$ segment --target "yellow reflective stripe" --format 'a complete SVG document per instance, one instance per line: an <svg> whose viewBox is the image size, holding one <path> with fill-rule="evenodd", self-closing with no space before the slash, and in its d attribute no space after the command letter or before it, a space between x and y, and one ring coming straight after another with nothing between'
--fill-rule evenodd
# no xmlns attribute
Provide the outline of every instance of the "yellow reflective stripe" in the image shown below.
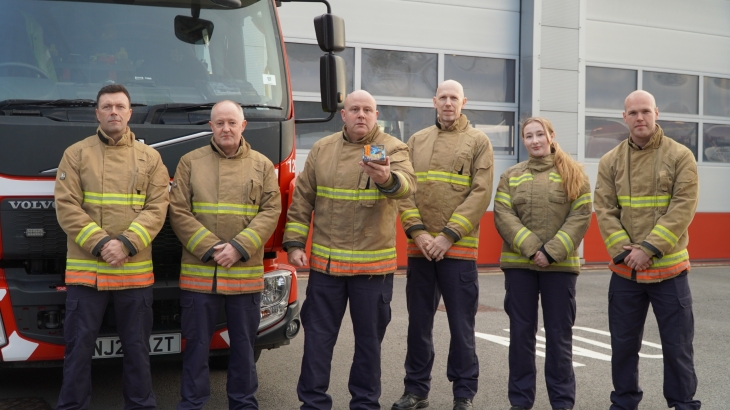
<svg viewBox="0 0 730 410"><path fill-rule="evenodd" d="M76 235L75 241L79 246L83 246L90 236L102 229L94 222L87 225L83 228L81 230L77 236Z"/></svg>
<svg viewBox="0 0 730 410"><path fill-rule="evenodd" d="M136 222L132 222L129 229L138 235L142 241L145 248L151 243L151 237L147 230L140 224Z"/></svg>
<svg viewBox="0 0 730 410"><path fill-rule="evenodd" d="M495 202L501 202L511 208L512 207L511 196L508 194L504 192L500 192L498 191L495 196Z"/></svg>
<svg viewBox="0 0 730 410"><path fill-rule="evenodd" d="M143 194L133 194L111 193L100 193L84 191L83 193L84 197L84 202L88 203L104 205L136 205L143 206L145 201L146 196Z"/></svg>
<svg viewBox="0 0 730 410"><path fill-rule="evenodd" d="M513 249L518 250L524 241L532 232L528 229L526 227L522 227L517 233L515 236L513 243Z"/></svg>
<svg viewBox="0 0 730 410"><path fill-rule="evenodd" d="M410 187L407 179L400 175L400 174L396 174L398 175L398 179L401 185L401 192L396 195L393 196L393 199L401 198L409 194L410 192Z"/></svg>
<svg viewBox="0 0 730 410"><path fill-rule="evenodd" d="M559 230L556 234L555 236L562 242L568 254L572 252L574 248L574 244L570 236L565 232L561 230Z"/></svg>
<svg viewBox="0 0 730 410"><path fill-rule="evenodd" d="M456 184L471 187L472 177L460 174L446 172L440 171L435 171L431 170L426 172L416 172L417 182L434 181Z"/></svg>
<svg viewBox="0 0 730 410"><path fill-rule="evenodd" d="M255 205L249 205L229 203L215 203L193 202L192 205L192 212L198 214L226 214L250 216L255 216L258 212L259 207Z"/></svg>
<svg viewBox="0 0 730 410"><path fill-rule="evenodd" d="M475 237L464 236L458 241L453 244L455 246L467 247L472 248L478 248L479 239ZM431 236L436 237L441 233L435 232L428 232ZM410 243L416 242L412 239L408 239L407 242Z"/></svg>
<svg viewBox="0 0 730 410"><path fill-rule="evenodd" d="M604 241L608 249L614 245L622 240L627 239L629 239L629 235L626 231L622 229L608 236Z"/></svg>
<svg viewBox="0 0 730 410"><path fill-rule="evenodd" d="M235 267L225 268L219 265L217 268L217 276L222 278L237 279L249 279L261 277L264 273L264 269L262 265L257 266Z"/></svg>
<svg viewBox="0 0 730 410"><path fill-rule="evenodd" d="M333 199L346 200L377 200L386 198L378 189L359 189L355 190L351 189L341 189L321 186L317 186L317 196Z"/></svg>
<svg viewBox="0 0 730 410"><path fill-rule="evenodd" d="M657 268L676 265L678 263L689 259L688 251L686 249L679 252L663 256L663 257L658 259L655 257L652 258L653 262L650 268Z"/></svg>
<svg viewBox="0 0 730 410"><path fill-rule="evenodd" d="M371 251L357 251L333 249L317 244L312 244L312 254L325 258L330 258L335 261L354 262L371 262L388 259L392 259L396 257L396 248L389 248Z"/></svg>
<svg viewBox="0 0 730 410"><path fill-rule="evenodd" d="M573 202L572 206L572 210L576 210L579 207L585 204L592 203L591 193L587 193L580 196Z"/></svg>
<svg viewBox="0 0 730 410"><path fill-rule="evenodd" d="M211 266L188 264L184 264L184 262L181 266L181 275L197 276L204 277L210 277L214 276L215 272L215 266Z"/></svg>
<svg viewBox="0 0 730 410"><path fill-rule="evenodd" d="M240 232L240 234L245 236L249 238L254 244L257 249L261 247L262 243L262 241L259 235L253 230L249 228L247 228Z"/></svg>
<svg viewBox="0 0 730 410"><path fill-rule="evenodd" d="M564 182L563 181L561 175L556 173L550 172L549 175L549 180L553 182L560 183Z"/></svg>
<svg viewBox="0 0 730 410"><path fill-rule="evenodd" d="M419 211L416 207L411 209L406 210L401 214L400 218L402 222L410 218L416 218L421 219L421 216Z"/></svg>
<svg viewBox="0 0 730 410"><path fill-rule="evenodd" d="M66 270L92 272L101 274L114 275L135 274L152 272L153 266L152 261L150 260L138 262L129 262L119 267L114 267L104 262L93 260L71 259L67 259L66 266Z"/></svg>
<svg viewBox="0 0 730 410"><path fill-rule="evenodd" d="M66 259L66 270L75 271L96 272L98 264L96 260L69 259Z"/></svg>
<svg viewBox="0 0 730 410"><path fill-rule="evenodd" d="M514 187L518 186L522 183L527 181L531 181L534 179L532 174L527 173L529 174L524 174L518 177L510 177L509 180L509 185L510 187Z"/></svg>
<svg viewBox="0 0 730 410"><path fill-rule="evenodd" d="M531 264L535 264L535 262L519 254L507 252L502 252L500 258L500 263L514 263ZM571 256L562 261L563 262L553 263L549 266L579 267L580 267L580 258L576 256Z"/></svg>
<svg viewBox="0 0 730 410"><path fill-rule="evenodd" d="M294 222L287 222L286 226L285 227L285 231L289 231L297 233L306 236L308 236L309 230L309 226L302 224Z"/></svg>
<svg viewBox="0 0 730 410"><path fill-rule="evenodd" d="M204 238L208 236L211 232L204 227L200 227L193 235L189 240L186 245L186 249L192 253Z"/></svg>
<svg viewBox="0 0 730 410"><path fill-rule="evenodd" d="M660 196L644 196L640 197L622 196L618 196L618 202L620 206L625 207L632 207L636 208L647 207L653 207L668 206L670 201L671 197L670 195L664 195Z"/></svg>
<svg viewBox="0 0 730 410"><path fill-rule="evenodd" d="M465 217L459 214L454 213L449 220L449 222L453 222L459 225L466 230L466 233L471 232L474 228L474 227L470 221Z"/></svg>
<svg viewBox="0 0 730 410"><path fill-rule="evenodd" d="M664 226L657 224L652 230L651 232L661 237L673 246L675 246L678 240L677 236Z"/></svg>

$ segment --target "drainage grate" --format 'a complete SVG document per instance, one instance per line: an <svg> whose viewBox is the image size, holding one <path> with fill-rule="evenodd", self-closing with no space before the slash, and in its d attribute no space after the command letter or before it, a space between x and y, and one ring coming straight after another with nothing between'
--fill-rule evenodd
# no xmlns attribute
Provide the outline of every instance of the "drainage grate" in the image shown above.
<svg viewBox="0 0 730 410"><path fill-rule="evenodd" d="M47 403L44 399L38 398L13 398L9 399L0 399L0 410L50 410L52 409Z"/></svg>

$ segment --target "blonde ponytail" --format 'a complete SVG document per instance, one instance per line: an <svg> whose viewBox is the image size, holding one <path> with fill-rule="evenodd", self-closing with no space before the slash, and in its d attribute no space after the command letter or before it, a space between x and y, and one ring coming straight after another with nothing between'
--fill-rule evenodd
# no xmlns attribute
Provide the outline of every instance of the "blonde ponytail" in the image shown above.
<svg viewBox="0 0 730 410"><path fill-rule="evenodd" d="M522 128L522 136L524 139L524 130L527 125L532 122L537 122L542 125L546 135L552 136L553 140L551 143L551 152L554 153L554 164L563 181L563 186L569 200L573 201L578 198L580 192L588 178L584 171L582 164L574 160L571 155L562 150L555 139L555 132L552 124L548 119L541 117L531 117L524 121Z"/></svg>

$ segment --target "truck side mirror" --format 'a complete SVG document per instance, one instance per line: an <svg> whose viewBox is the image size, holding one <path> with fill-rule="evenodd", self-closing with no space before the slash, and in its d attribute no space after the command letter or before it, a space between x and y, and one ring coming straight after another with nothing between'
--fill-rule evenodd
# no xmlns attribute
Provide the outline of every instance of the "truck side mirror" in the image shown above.
<svg viewBox="0 0 730 410"><path fill-rule="evenodd" d="M341 17L327 13L314 18L314 23L317 41L319 46L322 51L330 53L333 52L342 52L345 48L345 34L344 21Z"/></svg>
<svg viewBox="0 0 730 410"><path fill-rule="evenodd" d="M342 57L332 54L326 54L320 57L320 86L322 109L325 112L333 113L342 108L346 92L346 63Z"/></svg>

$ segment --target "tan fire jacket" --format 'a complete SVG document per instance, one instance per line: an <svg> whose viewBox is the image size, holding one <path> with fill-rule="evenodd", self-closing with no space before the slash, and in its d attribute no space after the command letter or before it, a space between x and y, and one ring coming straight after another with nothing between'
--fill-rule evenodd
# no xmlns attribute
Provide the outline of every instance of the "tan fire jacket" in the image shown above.
<svg viewBox="0 0 730 410"><path fill-rule="evenodd" d="M395 244L395 225L397 214L397 199L408 198L415 189L415 179L406 144L380 130L377 124L370 133L357 143L351 143L345 137L345 130L323 138L315 143L309 154L303 171L297 178L292 204L289 208L283 246L289 251L295 248L304 248L308 236L313 210L314 216L310 265L313 270L332 275L382 275L394 272L397 268ZM392 179L383 187L377 186L361 169L358 164L365 144L383 144L390 159Z"/></svg>
<svg viewBox="0 0 730 410"><path fill-rule="evenodd" d="M211 140L210 145L195 150L182 157L177 167L171 192L170 215L171 226L184 246L183 251L180 284L182 289L204 293L237 294L261 292L264 286L263 277L263 256L265 244L276 228L282 207L278 179L273 165L269 159L255 150L244 140L235 155L228 159L218 146ZM218 265L212 260L213 246L227 242L234 246L243 257L228 269Z"/></svg>
<svg viewBox="0 0 730 410"><path fill-rule="evenodd" d="M150 244L164 224L168 203L169 174L157 151L141 143L135 142L135 135L128 128L117 144L99 129L96 134L74 144L65 151L57 172L55 191L57 217L60 225L68 236L65 282L69 285L83 285L103 290L112 290L147 287L153 284L154 279ZM104 262L100 255L101 247L112 238L120 240L131 259L121 267L113 267Z"/></svg>
<svg viewBox="0 0 730 410"><path fill-rule="evenodd" d="M418 183L417 192L411 197L399 202L399 211L402 225L408 237L407 253L409 257L425 257L412 239L421 234L429 233L433 236L442 235L449 239L453 244L444 256L448 258L476 260L478 255L479 223L490 203L493 181L493 150L489 139L484 133L470 126L467 117L463 114L447 130L439 123L414 134L407 142Z"/></svg>
<svg viewBox="0 0 730 410"><path fill-rule="evenodd" d="M657 282L674 277L690 267L687 245L689 240L687 230L694 216L698 202L699 184L696 161L691 150L665 136L660 126L656 124L656 131L644 148L640 148L628 139L603 156L600 161L595 192L595 207L600 230L609 254L612 259L609 268L621 276L643 283ZM624 250L623 246L639 247L652 257L652 265L648 270L635 272L622 262L630 251Z"/></svg>
<svg viewBox="0 0 730 410"><path fill-rule="evenodd" d="M496 229L504 240L500 260L500 268L517 268L543 271L580 272L580 260L577 249L589 226L592 213L592 205L589 181L586 181L577 198L570 202L564 190L562 178L554 164L554 154L543 158L532 158L511 167L501 175L495 198L494 215ZM531 259L540 250L544 252L551 263L547 268L538 267Z"/></svg>

